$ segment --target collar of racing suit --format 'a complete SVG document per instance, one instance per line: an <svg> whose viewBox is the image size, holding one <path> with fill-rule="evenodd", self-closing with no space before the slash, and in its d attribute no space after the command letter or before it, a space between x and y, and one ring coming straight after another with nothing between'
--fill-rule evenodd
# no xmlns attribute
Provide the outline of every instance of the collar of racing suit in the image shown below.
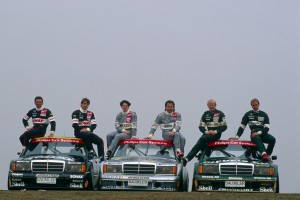
<svg viewBox="0 0 300 200"><path fill-rule="evenodd" d="M81 107L80 110L82 113L87 113L87 110L83 110Z"/></svg>
<svg viewBox="0 0 300 200"><path fill-rule="evenodd" d="M165 113L168 115L172 115L174 112L169 113L169 112L165 111Z"/></svg>
<svg viewBox="0 0 300 200"><path fill-rule="evenodd" d="M126 112L122 112L123 114L127 114L131 111L129 110Z"/></svg>
<svg viewBox="0 0 300 200"><path fill-rule="evenodd" d="M251 110L256 113L260 112L260 110L254 111L255 110Z"/></svg>
<svg viewBox="0 0 300 200"><path fill-rule="evenodd" d="M43 106L39 108L36 108L37 111L40 111L44 109Z"/></svg>

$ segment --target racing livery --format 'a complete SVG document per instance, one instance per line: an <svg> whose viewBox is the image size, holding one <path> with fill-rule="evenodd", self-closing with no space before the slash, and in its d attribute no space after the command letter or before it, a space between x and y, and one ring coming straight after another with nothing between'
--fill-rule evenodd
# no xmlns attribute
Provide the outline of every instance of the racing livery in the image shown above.
<svg viewBox="0 0 300 200"><path fill-rule="evenodd" d="M257 157L256 150L257 152L256 145L250 141L226 140L220 140L218 141L210 142L207 149L198 156L198 161L194 166L194 170L192 191L219 191L242 192L273 192L279 193L279 178L278 167L271 159L268 163L262 162L261 158ZM277 159L276 155L271 157L273 160Z"/></svg>
<svg viewBox="0 0 300 200"><path fill-rule="evenodd" d="M17 189L89 189L94 190L98 189L99 179L99 173L100 159L94 155L89 154L84 144L83 140L76 138L50 137L43 137L37 138L31 140L28 146L20 155L20 157L11 161L8 174L8 190Z"/></svg>
<svg viewBox="0 0 300 200"><path fill-rule="evenodd" d="M43 133L45 133L48 125L50 122L51 126L51 130L49 130L55 132L55 127L56 125L54 117L52 113L49 109L45 108L37 109L38 108L33 108L25 115L22 121L25 128L29 127L28 121L31 117L32 118L33 128L35 129L39 128L41 129Z"/></svg>
<svg viewBox="0 0 300 200"><path fill-rule="evenodd" d="M130 139L128 140L121 140L109 160L102 162L101 167L101 175L100 188L103 190L141 190L164 191L188 191L188 176L187 169L177 160L173 143L167 140L137 139Z"/></svg>

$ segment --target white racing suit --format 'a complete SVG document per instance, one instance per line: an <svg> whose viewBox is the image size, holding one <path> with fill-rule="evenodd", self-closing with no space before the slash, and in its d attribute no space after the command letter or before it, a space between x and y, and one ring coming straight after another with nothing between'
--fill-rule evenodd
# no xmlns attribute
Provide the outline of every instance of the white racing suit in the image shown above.
<svg viewBox="0 0 300 200"><path fill-rule="evenodd" d="M131 111L126 111L128 112L121 112L116 116L115 125L116 131L112 132L107 134L107 144L108 150L109 150L113 151L116 147L119 141L123 139L129 139L136 135L137 133L137 116L135 112ZM124 130L129 130L130 132L129 134L123 133L126 131Z"/></svg>
<svg viewBox="0 0 300 200"><path fill-rule="evenodd" d="M182 122L180 113L176 112L169 113L165 111L165 112L160 113L155 120L151 128L150 133L154 135L155 132L159 125L162 131L162 136L164 140L169 140L173 141L175 149L180 149L182 153L183 151L184 153L185 142L185 138L179 131L181 128L181 124ZM170 137L169 134L172 130L175 133L173 137Z"/></svg>

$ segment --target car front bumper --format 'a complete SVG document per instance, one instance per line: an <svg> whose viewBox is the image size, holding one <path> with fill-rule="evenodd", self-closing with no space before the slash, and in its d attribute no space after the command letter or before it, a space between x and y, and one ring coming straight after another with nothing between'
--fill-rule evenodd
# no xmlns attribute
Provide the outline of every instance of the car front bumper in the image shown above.
<svg viewBox="0 0 300 200"><path fill-rule="evenodd" d="M152 176L140 175L125 175L119 174L121 175L111 174L104 174L101 178L101 182L100 186L102 190L138 190L161 191L179 191L180 185L182 181L179 176L169 175L162 175L158 176L156 175Z"/></svg>
<svg viewBox="0 0 300 200"><path fill-rule="evenodd" d="M27 172L19 173L9 172L8 177L8 189L87 189L90 173L86 173L76 174L77 173L72 174L54 173L37 173Z"/></svg>
<svg viewBox="0 0 300 200"><path fill-rule="evenodd" d="M224 176L216 175L210 176L200 175L196 175L193 179L193 186L192 190L195 191L216 191L227 192L225 191L234 192L271 192L271 193L276 191L277 183L277 178L275 177L264 177L260 176L254 177L256 176L250 177L244 177Z"/></svg>

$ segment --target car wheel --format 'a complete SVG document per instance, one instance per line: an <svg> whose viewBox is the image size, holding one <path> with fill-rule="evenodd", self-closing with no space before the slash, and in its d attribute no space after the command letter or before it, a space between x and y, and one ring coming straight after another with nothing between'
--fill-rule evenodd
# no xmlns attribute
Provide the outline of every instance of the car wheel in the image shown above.
<svg viewBox="0 0 300 200"><path fill-rule="evenodd" d="M89 182L88 189L91 190L97 190L98 188L98 180L95 180L95 179L92 173L93 171L93 167L91 167L90 171L90 175L88 181Z"/></svg>
<svg viewBox="0 0 300 200"><path fill-rule="evenodd" d="M279 193L279 175L277 176L276 187L276 191L274 192Z"/></svg>

